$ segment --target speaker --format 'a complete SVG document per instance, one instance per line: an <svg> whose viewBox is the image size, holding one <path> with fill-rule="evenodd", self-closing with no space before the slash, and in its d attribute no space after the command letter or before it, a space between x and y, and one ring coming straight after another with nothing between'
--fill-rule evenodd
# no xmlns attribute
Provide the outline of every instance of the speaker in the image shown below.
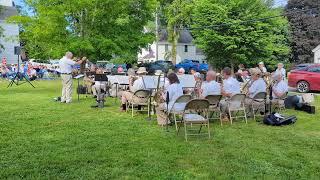
<svg viewBox="0 0 320 180"><path fill-rule="evenodd" d="M14 54L16 55L20 55L21 53L21 47L19 46L15 46L14 49Z"/></svg>

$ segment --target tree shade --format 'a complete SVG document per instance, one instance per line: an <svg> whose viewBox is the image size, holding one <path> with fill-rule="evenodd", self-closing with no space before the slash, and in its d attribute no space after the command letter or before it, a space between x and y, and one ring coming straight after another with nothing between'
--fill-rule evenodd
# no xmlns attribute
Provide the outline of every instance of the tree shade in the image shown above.
<svg viewBox="0 0 320 180"><path fill-rule="evenodd" d="M152 34L144 32L144 25L153 18L152 12L156 5L154 0L90 0L65 0L61 1L53 0L27 0L26 3L34 12L34 16L23 15L9 19L21 23L22 27L21 39L25 44L31 58L49 59L53 59L61 57L65 51L71 51L78 56L86 56L94 60L109 60L113 58L124 58L128 62L136 60L136 54L141 47L145 47L154 38Z"/></svg>

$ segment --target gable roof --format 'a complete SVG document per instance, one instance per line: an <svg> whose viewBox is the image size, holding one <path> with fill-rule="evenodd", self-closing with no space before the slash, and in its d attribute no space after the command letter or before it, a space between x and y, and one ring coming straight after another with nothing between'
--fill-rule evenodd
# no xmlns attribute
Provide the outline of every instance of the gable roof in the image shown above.
<svg viewBox="0 0 320 180"><path fill-rule="evenodd" d="M314 49L311 51L314 53L320 50L320 45L319 45Z"/></svg>
<svg viewBox="0 0 320 180"><path fill-rule="evenodd" d="M179 35L178 43L187 44L191 44L193 40L193 38L190 32L191 31L185 30L180 30L180 37ZM159 34L159 38L160 36L159 42L168 42L168 33L166 29L162 29Z"/></svg>
<svg viewBox="0 0 320 180"><path fill-rule="evenodd" d="M18 15L18 12L16 8L15 7L1 6L0 9L1 9L0 12L0 20L6 20L6 18L13 16Z"/></svg>

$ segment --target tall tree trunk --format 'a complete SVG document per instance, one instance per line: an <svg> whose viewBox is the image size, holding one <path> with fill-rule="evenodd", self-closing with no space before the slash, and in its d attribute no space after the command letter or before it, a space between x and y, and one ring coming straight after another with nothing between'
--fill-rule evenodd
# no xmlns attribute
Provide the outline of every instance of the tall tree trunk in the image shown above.
<svg viewBox="0 0 320 180"><path fill-rule="evenodd" d="M172 48L171 52L172 58L172 62L175 66L176 63L177 55L177 51L178 37L179 39L177 30L176 25L173 29L172 40Z"/></svg>

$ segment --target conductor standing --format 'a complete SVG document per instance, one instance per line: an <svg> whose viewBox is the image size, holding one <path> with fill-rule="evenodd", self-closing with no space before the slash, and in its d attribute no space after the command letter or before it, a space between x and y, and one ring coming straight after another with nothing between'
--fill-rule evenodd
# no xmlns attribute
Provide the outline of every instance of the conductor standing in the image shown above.
<svg viewBox="0 0 320 180"><path fill-rule="evenodd" d="M64 103L71 103L72 101L72 87L73 83L72 78L71 72L72 74L72 66L78 64L82 64L83 62L83 60L78 61L76 62L72 60L73 56L74 55L70 52L67 52L63 58L59 60L60 71L62 82L63 87L62 88L62 93L61 102Z"/></svg>

